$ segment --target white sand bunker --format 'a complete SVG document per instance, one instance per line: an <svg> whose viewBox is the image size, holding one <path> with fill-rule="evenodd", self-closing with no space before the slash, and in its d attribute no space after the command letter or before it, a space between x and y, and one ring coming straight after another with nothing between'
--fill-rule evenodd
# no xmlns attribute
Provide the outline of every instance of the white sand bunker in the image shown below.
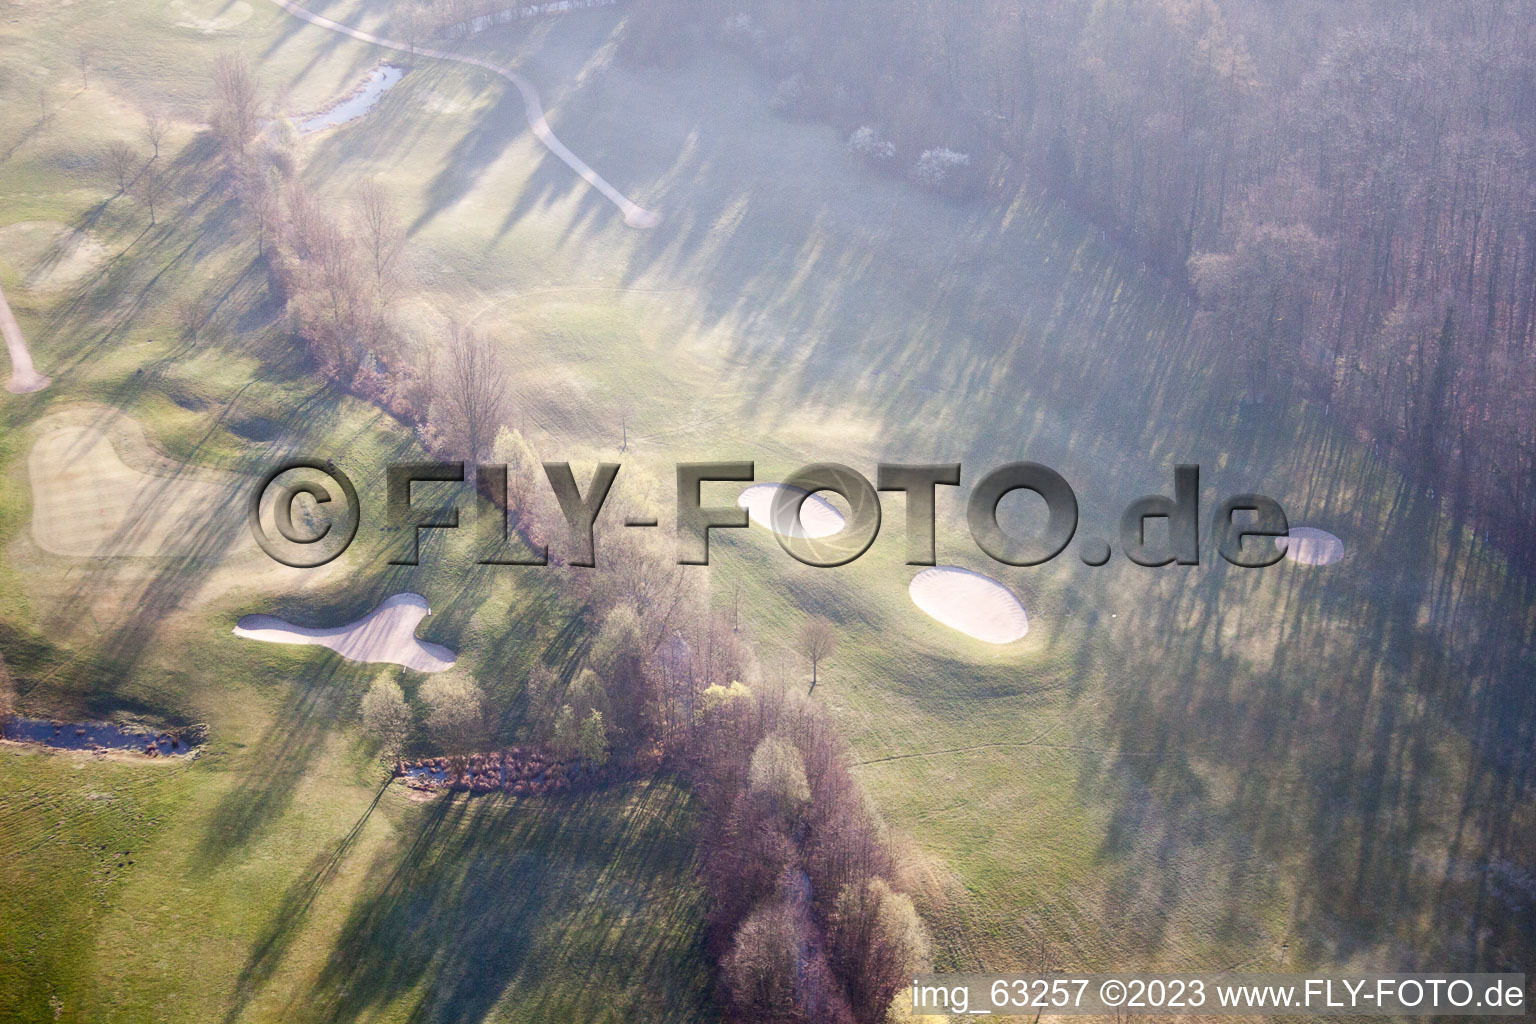
<svg viewBox="0 0 1536 1024"><path fill-rule="evenodd" d="M30 291L42 293L58 291L81 280L105 260L107 250L90 232L77 230L57 221L22 221L0 228L0 258L23 279L24 286Z"/></svg>
<svg viewBox="0 0 1536 1024"><path fill-rule="evenodd" d="M44 432L32 449L28 462L33 495L32 537L39 548L51 554L73 557L214 555L253 543L244 521L244 501L238 476L191 470L152 453L134 422L112 410L79 409L45 419ZM149 472L125 464L119 449L129 451Z"/></svg>
<svg viewBox="0 0 1536 1024"><path fill-rule="evenodd" d="M1025 609L1014 593L997 580L959 567L940 566L925 569L914 577L909 588L910 597L920 609L939 622L986 643L1007 644L1022 638L1028 632L1028 619Z"/></svg>
<svg viewBox="0 0 1536 1024"><path fill-rule="evenodd" d="M792 513L786 514L783 522L775 523L773 509L775 496L782 490L804 493L801 489L779 484L754 484L746 489L738 497L738 506L748 510L751 520L783 536L814 539L836 535L844 528L845 520L838 510L817 494L812 494L801 506L798 521L794 521Z"/></svg>
<svg viewBox="0 0 1536 1024"><path fill-rule="evenodd" d="M353 662L394 664L425 673L435 673L451 668L457 660L454 652L442 646L421 641L415 635L416 627L431 612L426 599L414 593L403 593L387 599L365 617L347 625L330 629L297 626L277 617L266 615L250 615L240 618L233 632L236 636L273 643L324 646Z"/></svg>
<svg viewBox="0 0 1536 1024"><path fill-rule="evenodd" d="M1334 564L1343 558L1345 551L1344 544L1339 538L1324 530L1308 527L1291 527L1288 537L1275 538L1276 545L1286 552L1286 557L1300 564L1321 566Z"/></svg>
<svg viewBox="0 0 1536 1024"><path fill-rule="evenodd" d="M12 394L28 394L43 390L51 383L51 379L35 370L29 349L19 326L2 291L0 291L0 334L3 338L12 370L4 388Z"/></svg>
<svg viewBox="0 0 1536 1024"><path fill-rule="evenodd" d="M166 14L175 27L195 30L203 34L212 34L229 30L242 24L250 18L253 12L251 5L244 0L172 0L166 7Z"/></svg>

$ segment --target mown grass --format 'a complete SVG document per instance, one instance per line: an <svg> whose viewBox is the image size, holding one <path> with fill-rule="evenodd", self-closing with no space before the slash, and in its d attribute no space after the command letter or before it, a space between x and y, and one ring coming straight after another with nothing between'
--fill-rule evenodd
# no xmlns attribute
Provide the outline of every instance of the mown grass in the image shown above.
<svg viewBox="0 0 1536 1024"><path fill-rule="evenodd" d="M382 467L415 451L407 433L368 406L336 395L305 371L249 264L255 254L217 184L216 164L193 137L213 53L276 38L275 10L261 6L231 34L177 31L159 4L120 9L86 5L22 9L5 31L20 72L3 80L6 219L54 221L92 232L108 249L104 264L55 294L29 293L22 268L0 260L6 292L54 386L40 395L0 402L0 637L26 712L208 726L208 742L193 763L135 764L0 748L0 891L6 925L0 943L0 1020L138 1020L708 1019L710 1002L699 934L691 801L676 784L660 779L563 802L417 802L383 783L376 753L356 729L356 700L380 668L348 665L318 650L257 646L229 633L240 613L274 610L308 622L355 616L400 589L427 593L436 613L422 633L463 651L488 691L504 736L517 730L522 681L533 658L557 657L572 609L536 578L519 583L474 567L467 552L428 543L433 560L418 573L387 567ZM369 519L355 550L330 573L288 578L212 543L192 560L56 560L31 545L28 453L38 423L54 410L113 406L136 419L160 458L248 474L290 451L335 455L363 488ZM135 109L165 102L182 120L161 156L179 186L153 229L142 206L106 183L90 164L113 132L136 141ZM262 66L306 74L316 104L353 74L317 35ZM70 88L72 43L94 41L91 89ZM25 103L28 75L49 85L50 112L33 116ZM272 420L277 436L257 445L239 434L243 421ZM398 672L410 691L422 678Z"/></svg>
<svg viewBox="0 0 1536 1024"><path fill-rule="evenodd" d="M1127 500L1169 487L1173 462L1201 463L1207 510L1225 493L1261 489L1350 544L1351 560L1330 570L1086 569L1069 552L1042 570L990 566L965 537L960 495L941 494L940 559L997 575L1024 598L1033 630L1018 646L990 649L930 623L906 600L899 499L876 546L854 566L824 571L795 566L761 530L716 536L712 591L761 645L768 675L799 678L789 640L807 613L835 618L844 641L817 690L848 735L860 775L905 844L942 968L1074 967L1503 964L1529 950L1536 921L1478 880L1497 862L1531 870L1529 665L1530 603L1499 563L1300 392L1264 408L1244 404L1219 347L1190 335L1186 304L1066 211L1025 194L1006 209L943 203L858 170L828 128L773 119L756 74L706 54L677 72L617 66L608 45L623 12L601 11L486 34L467 45L521 66L541 86L556 132L616 185L667 218L653 233L633 232L529 137L518 100L474 71L419 63L366 120L305 143L305 181L338 204L364 175L384 180L411 223L412 322L426 341L447 314L470 320L502 343L516 379L517 421L548 458L624 461L620 487L652 495L667 522L672 462L752 457L765 481L809 461L962 460L968 486L988 467L1025 457L1055 465L1078 489L1085 535L1107 536ZM237 615L260 609L320 623L351 617L405 588L433 602L423 637L460 649L488 687L500 723L516 730L522 677L534 657L561 659L572 609L548 574L473 570L461 547L436 541L418 571L384 566L381 471L412 445L394 425L306 378L247 268L253 253L184 122L168 156L187 185L159 229L79 159L132 119L108 116L162 98L194 121L213 53L238 46L298 111L323 106L384 54L253 5L250 18L222 34L176 29L157 3L23 8L3 30L23 72L3 80L7 217L92 225L117 255L100 274L59 297L32 297L1 275L54 390L0 403L0 618L33 652L20 669L24 706L178 717L210 724L209 756L189 767L123 766L0 751L8 824L0 848L16 865L3 1013L31 1020L57 997L66 1019L480 1019L704 1014L694 898L684 860L690 812L670 784L600 795L579 806L378 802L378 775L350 723L371 672L312 649L270 649L228 636ZM315 581L255 572L236 589L197 589L241 565L69 564L29 548L28 431L51 407L102 402L135 415L168 456L238 471L298 448L341 458L370 504L359 548ZM154 852L91 893L90 846ZM75 89L69 41L100 40L92 89ZM280 419L281 440L253 446L228 429L242 415ZM356 24L384 24L384 9L344 2L323 9ZM184 309L212 307L211 329L186 334ZM34 114L27 92L47 82L54 113ZM657 987L620 976L638 952ZM542 882L555 894L547 907L524 892Z"/></svg>

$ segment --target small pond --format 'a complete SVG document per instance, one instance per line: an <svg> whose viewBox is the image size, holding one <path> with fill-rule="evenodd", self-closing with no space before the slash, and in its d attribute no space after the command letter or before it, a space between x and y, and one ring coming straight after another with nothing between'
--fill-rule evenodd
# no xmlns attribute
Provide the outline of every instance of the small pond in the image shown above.
<svg viewBox="0 0 1536 1024"><path fill-rule="evenodd" d="M350 96L324 111L298 121L296 126L299 133L310 134L343 124L363 116L372 108L387 90L400 81L404 73L403 69L390 65L379 65L371 71L361 87Z"/></svg>
<svg viewBox="0 0 1536 1024"><path fill-rule="evenodd" d="M193 748L189 741L168 733L152 733L104 722L81 722L75 723L17 717L6 721L3 726L3 739L36 744L53 748L73 750L119 750L159 756L187 755Z"/></svg>

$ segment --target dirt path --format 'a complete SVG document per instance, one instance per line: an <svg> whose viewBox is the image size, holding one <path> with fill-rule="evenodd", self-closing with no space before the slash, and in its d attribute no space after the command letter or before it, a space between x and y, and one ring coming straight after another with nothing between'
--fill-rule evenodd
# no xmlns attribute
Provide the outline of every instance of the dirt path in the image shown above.
<svg viewBox="0 0 1536 1024"><path fill-rule="evenodd" d="M661 222L660 215L637 205L617 190L556 137L547 123L538 94L530 82L509 68L483 59L424 47L416 47L349 27L309 11L288 0L272 0L289 13L320 27L372 44L412 54L474 66L501 76L515 86L523 99L527 121L535 136L557 157L620 209L628 226L644 229L653 228Z"/></svg>
<svg viewBox="0 0 1536 1024"><path fill-rule="evenodd" d="M51 379L37 372L33 364L30 353L18 324L10 308L2 290L0 290L0 327L12 366L12 374L6 385L6 390L14 394L26 394L43 390L51 383Z"/></svg>

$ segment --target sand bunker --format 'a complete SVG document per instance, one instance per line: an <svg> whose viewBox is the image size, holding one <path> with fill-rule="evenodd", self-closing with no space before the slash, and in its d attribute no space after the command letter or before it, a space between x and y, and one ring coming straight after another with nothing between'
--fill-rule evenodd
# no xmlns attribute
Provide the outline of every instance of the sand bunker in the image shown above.
<svg viewBox="0 0 1536 1024"><path fill-rule="evenodd" d="M920 609L941 623L986 643L1006 644L1022 638L1028 631L1028 619L1024 607L1012 592L997 580L959 567L940 566L924 569L914 577L909 588L910 597Z"/></svg>
<svg viewBox="0 0 1536 1024"><path fill-rule="evenodd" d="M33 498L32 536L37 546L48 553L71 557L196 555L217 553L252 543L244 518L244 501L239 478L189 469L152 455L136 424L115 412L104 410L78 410L49 418L28 459ZM118 448L124 445L141 462L154 468L143 472L124 463Z"/></svg>
<svg viewBox="0 0 1536 1024"><path fill-rule="evenodd" d="M250 18L253 12L251 5L244 0L212 0L171 0L165 11L175 27L191 29L207 35L230 30L242 24Z"/></svg>
<svg viewBox="0 0 1536 1024"><path fill-rule="evenodd" d="M346 123L363 116L376 104L383 94L400 81L404 74L404 69L390 65L382 64L375 67L358 87L346 98L320 113L301 119L295 127L300 134L310 134Z"/></svg>
<svg viewBox="0 0 1536 1024"><path fill-rule="evenodd" d="M751 520L783 536L814 539L835 535L844 528L845 519L837 509L817 494L811 495L801 507L798 521L793 521L787 514L783 523L774 523L773 506L775 497L782 489L805 493L798 488L791 488L779 484L756 484L745 489L738 498L738 506L748 510Z"/></svg>
<svg viewBox="0 0 1536 1024"><path fill-rule="evenodd" d="M43 390L51 383L51 379L36 371L28 348L19 326L2 291L0 291L0 333L3 337L13 372L6 382L6 390L13 394L27 394Z"/></svg>
<svg viewBox="0 0 1536 1024"><path fill-rule="evenodd" d="M234 630L236 636L273 643L324 646L353 662L394 664L425 673L435 673L451 668L457 656L447 648L418 640L415 635L416 627L430 612L426 599L414 593L403 593L389 598L363 618L347 625L330 629L296 626L280 618L267 615L248 615L239 620Z"/></svg>
<svg viewBox="0 0 1536 1024"><path fill-rule="evenodd" d="M1323 530L1309 527L1291 527L1288 537L1275 538L1276 545L1286 552L1286 557L1295 562L1307 565L1331 565L1342 559L1345 553L1344 544L1339 538Z"/></svg>
<svg viewBox="0 0 1536 1024"><path fill-rule="evenodd" d="M0 259L20 276L29 291L45 293L61 290L81 280L106 259L106 248L89 232L77 230L57 221L22 221L0 228Z"/></svg>

